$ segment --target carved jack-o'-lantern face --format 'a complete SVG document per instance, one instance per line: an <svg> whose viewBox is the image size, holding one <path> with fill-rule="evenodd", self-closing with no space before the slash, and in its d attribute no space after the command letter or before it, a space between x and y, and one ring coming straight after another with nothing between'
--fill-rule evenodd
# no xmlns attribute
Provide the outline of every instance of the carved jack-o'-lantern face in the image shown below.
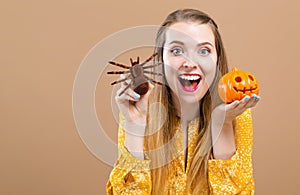
<svg viewBox="0 0 300 195"><path fill-rule="evenodd" d="M252 96L250 95L254 94L258 95L259 91L259 86L258 82L255 77L251 74L247 72L236 69L238 68L233 68L232 71L226 74L221 78L219 82L218 89L219 95L224 102L228 103L232 102L236 100L240 100L246 96L247 95Z"/></svg>

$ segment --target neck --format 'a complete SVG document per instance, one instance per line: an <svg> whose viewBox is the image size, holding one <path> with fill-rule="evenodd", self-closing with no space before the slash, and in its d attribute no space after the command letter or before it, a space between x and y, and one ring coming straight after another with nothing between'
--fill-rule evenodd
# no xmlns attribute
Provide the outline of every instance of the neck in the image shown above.
<svg viewBox="0 0 300 195"><path fill-rule="evenodd" d="M192 102L194 103L184 101L184 100L180 99L176 96L173 96L173 99L177 113L178 116L180 116L182 122L188 122L200 116L199 102L198 101Z"/></svg>

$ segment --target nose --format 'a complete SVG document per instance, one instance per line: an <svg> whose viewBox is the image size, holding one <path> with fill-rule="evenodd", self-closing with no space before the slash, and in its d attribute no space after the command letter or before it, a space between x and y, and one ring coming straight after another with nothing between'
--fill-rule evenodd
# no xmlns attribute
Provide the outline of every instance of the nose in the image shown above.
<svg viewBox="0 0 300 195"><path fill-rule="evenodd" d="M197 68L197 65L194 63L190 61L187 60L183 63L182 67L186 70L191 70Z"/></svg>

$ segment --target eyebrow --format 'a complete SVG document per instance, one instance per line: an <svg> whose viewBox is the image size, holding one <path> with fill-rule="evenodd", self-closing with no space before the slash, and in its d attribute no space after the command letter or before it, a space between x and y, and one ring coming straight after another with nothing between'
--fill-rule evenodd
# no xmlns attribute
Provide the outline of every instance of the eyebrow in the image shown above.
<svg viewBox="0 0 300 195"><path fill-rule="evenodd" d="M184 45L184 43L180 41L174 40L175 41L171 41L169 44L169 45L173 44L177 44ZM207 44L212 46L213 48L213 44L210 44L212 43L205 41L207 42L203 42L196 45L199 46L206 45Z"/></svg>

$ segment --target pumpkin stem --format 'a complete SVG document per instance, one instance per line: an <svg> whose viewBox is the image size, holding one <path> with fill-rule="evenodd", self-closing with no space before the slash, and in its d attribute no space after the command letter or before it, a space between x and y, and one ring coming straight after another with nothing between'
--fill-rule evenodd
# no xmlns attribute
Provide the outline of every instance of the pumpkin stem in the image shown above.
<svg viewBox="0 0 300 195"><path fill-rule="evenodd" d="M235 72L239 70L235 67L233 67L232 70L232 72Z"/></svg>

